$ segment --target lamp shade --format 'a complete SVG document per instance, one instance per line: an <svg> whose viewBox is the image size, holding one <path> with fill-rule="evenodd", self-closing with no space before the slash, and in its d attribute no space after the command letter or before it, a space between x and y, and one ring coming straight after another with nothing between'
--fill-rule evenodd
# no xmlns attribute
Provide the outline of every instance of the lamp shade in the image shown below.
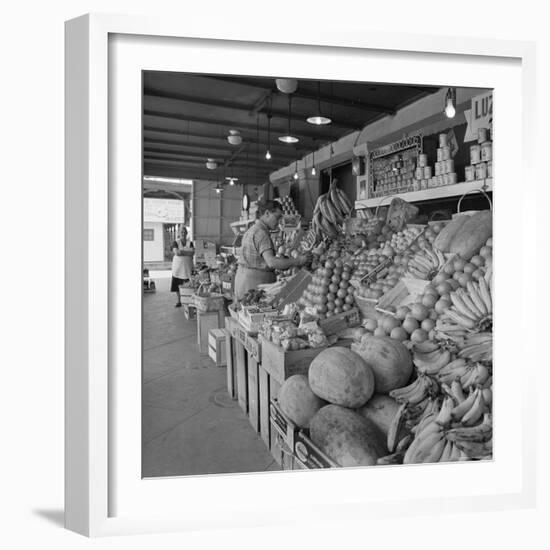
<svg viewBox="0 0 550 550"><path fill-rule="evenodd" d="M242 142L242 138L239 131L235 130L230 130L227 138L228 142L232 145L240 145Z"/></svg>
<svg viewBox="0 0 550 550"><path fill-rule="evenodd" d="M217 162L213 159L208 158L206 163L206 167L211 170L215 170L218 166Z"/></svg>
<svg viewBox="0 0 550 550"><path fill-rule="evenodd" d="M277 89L283 93L288 94L294 93L297 89L298 83L296 79L289 79L277 78L276 83Z"/></svg>

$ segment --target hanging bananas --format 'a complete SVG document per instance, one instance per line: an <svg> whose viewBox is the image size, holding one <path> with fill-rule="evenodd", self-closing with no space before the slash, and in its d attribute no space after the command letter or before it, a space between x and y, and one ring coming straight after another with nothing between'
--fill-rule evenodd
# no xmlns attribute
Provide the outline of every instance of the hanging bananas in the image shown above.
<svg viewBox="0 0 550 550"><path fill-rule="evenodd" d="M312 227L319 238L326 237L335 238L341 230L341 227L345 219L351 214L352 206L349 201L344 192L336 186L337 180L333 180L330 185L328 192L319 196L314 210L312 222Z"/></svg>

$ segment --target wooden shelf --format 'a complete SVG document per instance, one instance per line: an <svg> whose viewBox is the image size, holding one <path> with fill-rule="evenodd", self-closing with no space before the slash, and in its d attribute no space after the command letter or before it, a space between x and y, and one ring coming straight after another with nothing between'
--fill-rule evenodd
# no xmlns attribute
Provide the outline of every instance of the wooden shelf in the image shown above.
<svg viewBox="0 0 550 550"><path fill-rule="evenodd" d="M476 190L482 189L486 192L491 192L493 182L492 177L484 180L477 180L469 182L463 182L451 185L426 189L424 190L367 199L357 200L354 208L359 209L375 207L388 205L394 197L398 197L409 202L417 202L464 195L466 193L472 193Z"/></svg>

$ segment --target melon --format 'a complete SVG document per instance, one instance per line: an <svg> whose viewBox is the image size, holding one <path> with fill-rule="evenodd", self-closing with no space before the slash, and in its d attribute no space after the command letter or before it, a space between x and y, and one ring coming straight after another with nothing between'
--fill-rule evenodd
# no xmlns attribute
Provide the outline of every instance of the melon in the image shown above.
<svg viewBox="0 0 550 550"><path fill-rule="evenodd" d="M354 411L338 405L329 404L319 410L310 423L310 436L312 441L326 454L342 467L364 466L375 465L378 458L387 454L386 447L374 424Z"/></svg>
<svg viewBox="0 0 550 550"><path fill-rule="evenodd" d="M478 212L469 217L462 225L459 230L454 236L450 245L450 252L458 255L465 260L470 260L480 249L492 235L492 212L489 210Z"/></svg>
<svg viewBox="0 0 550 550"><path fill-rule="evenodd" d="M308 378L310 388L317 396L330 403L352 408L356 408L365 404L374 393L375 381L373 372L369 365L358 355L349 349L341 347L332 347L324 350L314 358L309 367Z"/></svg>
<svg viewBox="0 0 550 550"><path fill-rule="evenodd" d="M375 382L375 392L381 394L386 394L390 391L405 386L410 378L413 370L413 365L410 353L406 347L399 341L386 336L368 336L363 338L359 344L352 344L352 349L363 358L366 363L370 366L374 374Z"/></svg>
<svg viewBox="0 0 550 550"><path fill-rule="evenodd" d="M433 246L442 252L449 252L450 246L453 239L456 234L467 220L469 216L465 215L459 215L451 221L441 230L437 236L434 241Z"/></svg>
<svg viewBox="0 0 550 550"><path fill-rule="evenodd" d="M360 415L369 420L377 427L384 438L386 438L390 425L400 407L396 400L387 395L379 394L375 394L365 405L357 410Z"/></svg>
<svg viewBox="0 0 550 550"><path fill-rule="evenodd" d="M295 424L301 428L308 428L311 419L326 402L313 393L309 386L307 377L304 375L293 375L286 380L281 386L278 396L278 401L282 412Z"/></svg>

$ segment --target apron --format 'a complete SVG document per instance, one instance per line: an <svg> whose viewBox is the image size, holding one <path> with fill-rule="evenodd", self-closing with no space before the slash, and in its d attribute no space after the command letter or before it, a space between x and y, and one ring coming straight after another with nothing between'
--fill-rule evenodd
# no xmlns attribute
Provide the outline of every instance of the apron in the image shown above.
<svg viewBox="0 0 550 550"><path fill-rule="evenodd" d="M244 296L248 290L257 288L258 284L269 284L276 281L276 277L274 272L247 268L239 264L235 279L235 297L237 301L240 301Z"/></svg>
<svg viewBox="0 0 550 550"><path fill-rule="evenodd" d="M193 256L180 256L174 255L172 262L172 275L179 279L190 279L193 268ZM180 239L177 239L178 246L180 249L185 248L190 246L182 246ZM191 243L187 242L184 244L188 245Z"/></svg>

